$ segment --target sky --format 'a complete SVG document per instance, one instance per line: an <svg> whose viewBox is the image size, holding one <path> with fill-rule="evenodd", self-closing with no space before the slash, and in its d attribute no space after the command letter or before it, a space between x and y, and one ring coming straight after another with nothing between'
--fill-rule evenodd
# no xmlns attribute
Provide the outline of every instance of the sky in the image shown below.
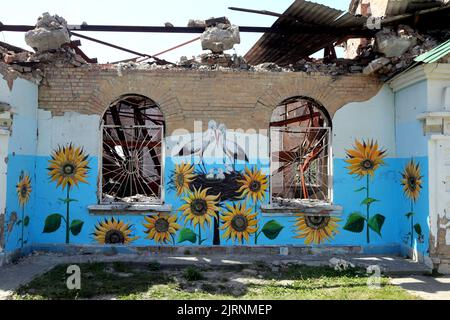
<svg viewBox="0 0 450 320"><path fill-rule="evenodd" d="M292 4L294 0L159 0L82 0L72 1L50 0L27 0L23 1L8 1L8 5L3 5L0 14L0 22L4 24L34 25L41 14L47 12L61 16L67 20L69 24L81 24L85 22L92 25L128 25L163 26L167 21L176 26L187 26L189 19L207 19L211 17L228 17L232 24L244 26L255 26L270 27L277 18L256 14L232 11L228 7L237 7L271 11L282 13ZM144 33L138 33L82 32L85 35L118 45L135 51L152 55L198 37L198 34ZM86 40L82 40L82 49L90 58L98 58L100 63L114 62L135 57L133 55L100 45ZM181 56L191 57L203 53L200 40L159 57L172 62L177 62ZM262 33L241 33L241 44L226 53L244 55L256 42L261 37ZM24 33L8 32L0 32L0 40L30 50L24 40ZM313 0L315 2L346 11L348 7L349 0Z"/></svg>

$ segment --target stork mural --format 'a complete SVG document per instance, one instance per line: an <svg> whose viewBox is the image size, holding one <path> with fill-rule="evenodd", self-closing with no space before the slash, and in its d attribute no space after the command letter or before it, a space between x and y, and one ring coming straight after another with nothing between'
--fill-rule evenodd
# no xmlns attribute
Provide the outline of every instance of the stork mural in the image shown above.
<svg viewBox="0 0 450 320"><path fill-rule="evenodd" d="M203 238L202 231L209 227L209 220L213 228L213 245L221 245L221 231L231 223L233 230L243 230L236 233L222 232L222 238L233 239L241 243L250 241L252 235L256 244L261 233L267 234L272 238L280 232L282 228L277 222L271 221L259 231L258 218L261 204L268 199L268 178L256 164L250 165L250 148L254 150L261 141L263 145L267 145L267 137L250 134L238 133L227 130L226 124L218 124L215 120L210 120L206 131L183 136L173 137L167 143L167 149L172 156L172 160L175 164L175 168L171 171L169 179L169 191L175 192L181 203L179 210L184 218L186 228L180 231L179 242L189 241L200 244L209 239ZM239 226L232 223L239 222Z"/></svg>

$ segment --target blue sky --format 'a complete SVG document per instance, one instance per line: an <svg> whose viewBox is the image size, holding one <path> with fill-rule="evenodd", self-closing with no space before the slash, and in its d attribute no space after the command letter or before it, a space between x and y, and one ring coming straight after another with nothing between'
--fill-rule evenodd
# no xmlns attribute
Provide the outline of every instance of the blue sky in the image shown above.
<svg viewBox="0 0 450 320"><path fill-rule="evenodd" d="M79 0L75 1L45 0L29 1L9 1L0 12L0 21L4 24L19 24L34 25L38 16L45 12L62 16L71 24L80 24L84 22L91 24L136 25L162 25L166 22L170 22L176 26L187 26L189 19L206 19L212 17L227 16L233 24L249 26L270 26L277 19L273 17L227 10L230 6L272 11L282 13L290 6L293 0L193 0L160 0L156 1L132 0ZM199 36L195 34L148 34L126 33L100 33L90 32L84 34L140 52L151 54L155 54L189 40ZM82 39L82 48L88 56L98 58L101 63L117 61L134 57L129 54L102 46ZM190 57L202 53L200 42L198 41L160 57L175 62L183 55ZM241 45L235 46L236 54L244 55L254 44L262 34L241 33ZM27 49L23 33L1 32L0 41L4 41ZM342 10L347 10L349 1L345 0L315 0L315 2L327 5Z"/></svg>

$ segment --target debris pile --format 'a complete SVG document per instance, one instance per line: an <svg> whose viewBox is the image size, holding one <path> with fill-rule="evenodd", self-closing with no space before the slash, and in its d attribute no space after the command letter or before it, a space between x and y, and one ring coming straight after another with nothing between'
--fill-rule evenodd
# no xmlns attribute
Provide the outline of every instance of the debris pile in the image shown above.
<svg viewBox="0 0 450 320"><path fill-rule="evenodd" d="M61 16L44 13L38 20L35 29L28 31L25 35L25 42L34 49L34 53L28 51L5 43L0 42L0 63L3 63L2 69L9 73L24 76L40 83L43 74L42 70L48 63L57 67L80 67L87 64L84 58L78 54L71 45L70 34L67 28L67 23Z"/></svg>
<svg viewBox="0 0 450 320"><path fill-rule="evenodd" d="M240 38L239 27L231 24L229 20L225 17L220 18L213 18L205 21L206 29L201 38L202 50L211 50L215 54L220 54L227 50L233 49L235 44L240 44Z"/></svg>
<svg viewBox="0 0 450 320"><path fill-rule="evenodd" d="M48 12L39 17L35 29L28 31L25 35L25 42L37 52L42 52L59 49L65 44L70 43L70 34L68 29L66 20L56 15L51 16Z"/></svg>
<svg viewBox="0 0 450 320"><path fill-rule="evenodd" d="M436 38L429 34L424 35L417 32L407 25L399 25L397 29L388 28L384 28L376 34L374 40L364 48L360 48L359 55L356 59L368 64L363 71L364 74L375 74L381 77L382 79L389 78L413 64L416 57L432 49L440 43Z"/></svg>

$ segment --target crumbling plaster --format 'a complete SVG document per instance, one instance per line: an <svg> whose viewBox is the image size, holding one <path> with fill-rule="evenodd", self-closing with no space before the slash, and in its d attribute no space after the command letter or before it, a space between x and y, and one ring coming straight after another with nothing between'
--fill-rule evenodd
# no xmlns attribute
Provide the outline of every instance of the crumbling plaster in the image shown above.
<svg viewBox="0 0 450 320"><path fill-rule="evenodd" d="M205 72L188 70L139 70L123 71L119 74L115 68L106 66L92 66L85 68L51 68L46 70L45 83L39 87L39 108L51 111L53 115L61 115L67 112L102 115L110 103L123 94L138 94L146 96L158 103L165 117L168 133L180 127L191 131L196 120L206 123L213 118L224 123L230 128L240 128L267 129L274 108L285 99L295 96L306 96L314 99L324 106L332 117L338 109L348 103L368 100L378 93L382 84L377 78L361 75L353 75L337 77L313 73L309 74L301 72L227 72L209 71Z"/></svg>

